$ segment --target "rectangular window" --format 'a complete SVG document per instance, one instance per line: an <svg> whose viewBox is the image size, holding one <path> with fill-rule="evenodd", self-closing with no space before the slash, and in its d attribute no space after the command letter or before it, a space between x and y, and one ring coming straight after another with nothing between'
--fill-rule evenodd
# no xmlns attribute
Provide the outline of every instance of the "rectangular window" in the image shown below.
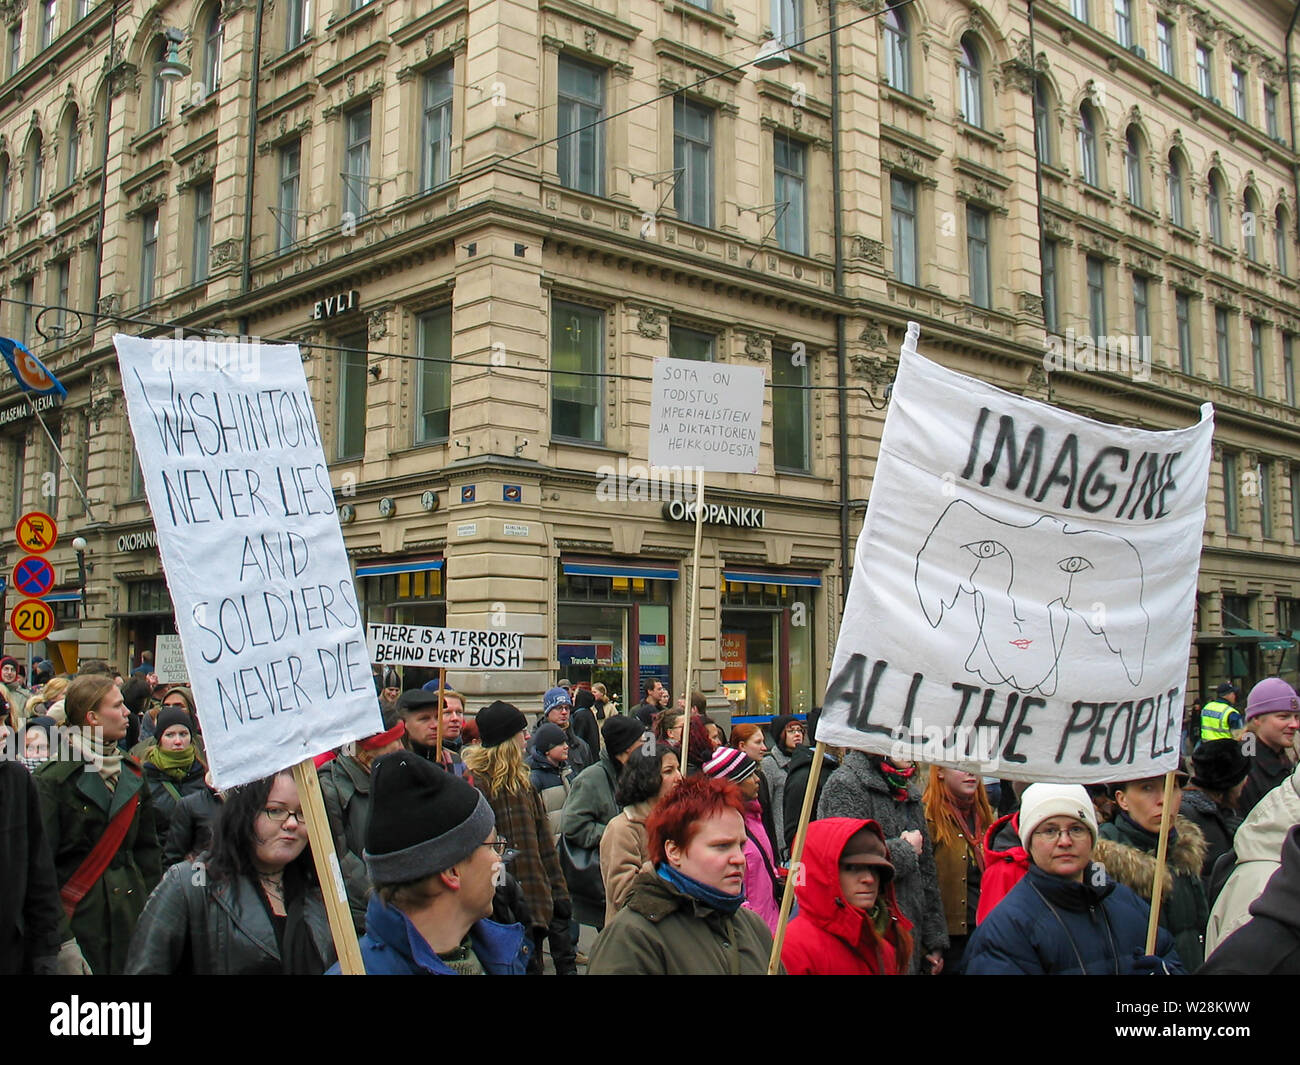
<svg viewBox="0 0 1300 1065"><path fill-rule="evenodd" d="M560 56L558 73L558 93L557 144L559 181L565 187L599 196L604 194L604 72L597 68Z"/></svg>
<svg viewBox="0 0 1300 1065"><path fill-rule="evenodd" d="M142 245L140 285L141 296L140 305L146 305L153 301L155 293L159 231L159 211L151 210L142 215Z"/></svg>
<svg viewBox="0 0 1300 1065"><path fill-rule="evenodd" d="M1229 320L1229 312L1224 308L1216 306L1215 311L1216 345L1219 379L1221 383L1227 386L1231 386L1231 370Z"/></svg>
<svg viewBox="0 0 1300 1065"><path fill-rule="evenodd" d="M799 46L804 37L803 20L803 0L772 0L772 31L775 38L788 48Z"/></svg>
<svg viewBox="0 0 1300 1065"><path fill-rule="evenodd" d="M966 211L968 261L972 303L984 308L991 308L991 270L988 211L968 206Z"/></svg>
<svg viewBox="0 0 1300 1065"><path fill-rule="evenodd" d="M361 333L340 339L338 378L338 393L336 458L341 461L363 457L365 444L367 393L367 333Z"/></svg>
<svg viewBox="0 0 1300 1065"><path fill-rule="evenodd" d="M1246 74L1240 67L1233 66L1231 72L1233 100L1233 109L1235 116L1244 121L1248 118Z"/></svg>
<svg viewBox="0 0 1300 1065"><path fill-rule="evenodd" d="M13 502L11 508L10 524L15 525L24 512L25 462L26 443L24 438L18 437L12 440L13 445L11 472L13 491Z"/></svg>
<svg viewBox="0 0 1300 1065"><path fill-rule="evenodd" d="M1090 331L1095 338L1107 334L1106 321L1105 266L1104 261L1098 257L1088 256L1086 260L1089 318Z"/></svg>
<svg viewBox="0 0 1300 1065"><path fill-rule="evenodd" d="M899 281L911 285L918 285L918 263L917 184L891 175L891 190L892 234L895 275Z"/></svg>
<svg viewBox="0 0 1300 1065"><path fill-rule="evenodd" d="M451 357L452 309L449 305L418 317L418 355L427 361L419 362L415 432L415 442L420 443L446 439L449 435L451 366L449 361Z"/></svg>
<svg viewBox="0 0 1300 1065"><path fill-rule="evenodd" d="M1089 0L1070 0L1070 6L1071 12L1075 18L1082 22L1089 23Z"/></svg>
<svg viewBox="0 0 1300 1065"><path fill-rule="evenodd" d="M604 314L598 310L557 300L552 303L551 397L552 437L595 443L603 443L603 381L602 377Z"/></svg>
<svg viewBox="0 0 1300 1065"><path fill-rule="evenodd" d="M195 284L208 278L212 231L213 185L209 180L194 187L194 226L192 260L192 277Z"/></svg>
<svg viewBox="0 0 1300 1065"><path fill-rule="evenodd" d="M1158 65L1163 72L1171 76L1175 75L1175 55L1172 23L1167 18L1159 17L1156 22L1156 31L1158 50Z"/></svg>
<svg viewBox="0 0 1300 1065"><path fill-rule="evenodd" d="M1262 538L1269 539L1273 538L1272 477L1272 464L1268 461L1260 461L1257 468L1258 476L1258 487L1260 510L1261 534Z"/></svg>
<svg viewBox="0 0 1300 1065"><path fill-rule="evenodd" d="M450 163L452 140L452 117L454 64L449 63L424 76L423 83L423 101L421 191L427 192L447 182L450 177Z"/></svg>
<svg viewBox="0 0 1300 1065"><path fill-rule="evenodd" d="M803 144L791 141L778 134L774 139L774 197L776 213L775 232L778 247L790 253L807 255L806 150Z"/></svg>
<svg viewBox="0 0 1300 1065"><path fill-rule="evenodd" d="M23 27L22 20L19 19L11 25L8 32L9 56L8 76L13 77L19 70L22 63L22 31Z"/></svg>
<svg viewBox="0 0 1300 1065"><path fill-rule="evenodd" d="M50 439L46 441L47 452L46 465L50 477L42 477L41 494L48 514L57 521L61 517L59 508L62 482L62 465L58 457L61 451L63 434L61 424L57 423L49 426Z"/></svg>
<svg viewBox="0 0 1300 1065"><path fill-rule="evenodd" d="M1291 506L1291 517L1293 541L1300 544L1300 469L1293 467L1290 474Z"/></svg>
<svg viewBox="0 0 1300 1065"><path fill-rule="evenodd" d="M1146 277L1133 274L1132 281L1134 308L1134 332L1143 352L1150 350L1151 343L1150 322L1149 283Z"/></svg>
<svg viewBox="0 0 1300 1065"><path fill-rule="evenodd" d="M33 304L34 288L34 282L31 278L18 282L16 287L19 304L16 310L16 316L18 320L18 338L26 344L30 344L34 341L31 335L34 310Z"/></svg>
<svg viewBox="0 0 1300 1065"><path fill-rule="evenodd" d="M1262 325L1256 321L1250 321L1250 334L1252 358L1252 371L1255 394L1261 397L1265 395L1266 380L1263 349Z"/></svg>
<svg viewBox="0 0 1300 1065"><path fill-rule="evenodd" d="M1197 42L1195 50L1197 74L1197 89L1202 96L1208 99L1213 99L1212 55L1209 47L1201 42Z"/></svg>
<svg viewBox="0 0 1300 1065"><path fill-rule="evenodd" d="M54 324L59 336L63 335L65 326L67 322L67 310L71 303L70 290L70 279L71 275L70 260L65 259L56 264L54 301L56 306Z"/></svg>
<svg viewBox="0 0 1300 1065"><path fill-rule="evenodd" d="M1239 488L1238 463L1237 454L1224 451L1222 463L1225 510L1225 528L1228 533L1235 534L1239 531L1238 510L1238 494Z"/></svg>
<svg viewBox="0 0 1300 1065"><path fill-rule="evenodd" d="M1283 333L1282 338L1282 363L1285 404L1292 406L1296 406L1295 368L1294 361L1293 338L1291 334Z"/></svg>
<svg viewBox="0 0 1300 1065"><path fill-rule="evenodd" d="M72 185L77 179L80 162L80 129L75 117L67 130L67 145L64 158L64 187Z"/></svg>
<svg viewBox="0 0 1300 1065"><path fill-rule="evenodd" d="M1053 165L1053 159L1051 133L1051 115L1047 83L1043 74L1036 77L1034 101L1035 135L1036 150L1040 161L1046 165Z"/></svg>
<svg viewBox="0 0 1300 1065"><path fill-rule="evenodd" d="M1048 240L1042 243L1042 292L1045 326L1048 333L1060 333L1059 320L1057 259L1058 242Z"/></svg>
<svg viewBox="0 0 1300 1065"><path fill-rule="evenodd" d="M368 102L365 106L345 115L345 151L343 175L344 193L344 220L354 222L366 216L369 204L372 108Z"/></svg>
<svg viewBox="0 0 1300 1065"><path fill-rule="evenodd" d="M302 44L311 34L311 0L289 0L286 28L286 49L292 49Z"/></svg>
<svg viewBox="0 0 1300 1065"><path fill-rule="evenodd" d="M43 0L40 40L41 49L48 48L53 41L56 34L57 8L57 0Z"/></svg>
<svg viewBox="0 0 1300 1065"><path fill-rule="evenodd" d="M714 358L715 336L709 333L678 326L670 326L669 339L669 354L671 358L705 362L711 362Z"/></svg>
<svg viewBox="0 0 1300 1065"><path fill-rule="evenodd" d="M1266 134L1273 139L1278 139L1280 135L1278 113L1278 96L1277 91L1269 87L1264 88L1264 103L1266 130Z"/></svg>
<svg viewBox="0 0 1300 1065"><path fill-rule="evenodd" d="M1175 297L1179 364L1180 371L1190 376L1194 371L1191 326L1191 298L1187 293L1177 292Z"/></svg>
<svg viewBox="0 0 1300 1065"><path fill-rule="evenodd" d="M678 173L674 193L674 206L681 220L702 226L713 226L713 178L712 167L713 113L711 109L678 95L674 100L674 167Z"/></svg>
<svg viewBox="0 0 1300 1065"><path fill-rule="evenodd" d="M283 251L292 246L297 239L301 153L301 141L295 141L280 148L279 187L277 210L277 251Z"/></svg>
<svg viewBox="0 0 1300 1065"><path fill-rule="evenodd" d="M772 383L774 465L779 469L805 472L809 470L809 437L810 415L809 368L806 360L799 360L799 366L790 351L774 353Z"/></svg>
<svg viewBox="0 0 1300 1065"><path fill-rule="evenodd" d="M1115 37L1120 46L1128 48L1133 44L1131 0L1114 0L1115 18Z"/></svg>

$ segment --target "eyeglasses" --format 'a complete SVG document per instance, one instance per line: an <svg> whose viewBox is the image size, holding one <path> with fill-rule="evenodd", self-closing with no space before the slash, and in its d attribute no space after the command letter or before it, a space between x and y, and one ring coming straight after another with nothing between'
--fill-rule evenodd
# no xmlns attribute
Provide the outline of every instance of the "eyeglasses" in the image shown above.
<svg viewBox="0 0 1300 1065"><path fill-rule="evenodd" d="M519 851L511 848L508 841L499 837L495 840L480 844L480 846L484 846L492 848L499 858L506 863L513 861L519 855Z"/></svg>
<svg viewBox="0 0 1300 1065"><path fill-rule="evenodd" d="M1091 835L1087 827L1077 823L1065 828L1042 827L1035 830L1034 837L1048 842L1055 842L1063 835L1068 835L1071 841L1078 842Z"/></svg>
<svg viewBox="0 0 1300 1065"><path fill-rule="evenodd" d="M305 824L305 814L300 810L295 811L281 808L275 808L267 807L261 812L275 825L282 825L292 816L298 824Z"/></svg>

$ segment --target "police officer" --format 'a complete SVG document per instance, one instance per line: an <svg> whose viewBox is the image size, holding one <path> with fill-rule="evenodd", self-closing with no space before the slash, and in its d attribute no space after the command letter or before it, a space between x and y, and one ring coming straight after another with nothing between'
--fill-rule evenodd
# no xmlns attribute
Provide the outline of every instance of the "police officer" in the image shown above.
<svg viewBox="0 0 1300 1065"><path fill-rule="evenodd" d="M1236 738L1244 727L1244 718L1236 706L1238 690L1231 682L1224 682L1217 687L1215 699L1202 706L1200 737L1202 744L1216 740Z"/></svg>

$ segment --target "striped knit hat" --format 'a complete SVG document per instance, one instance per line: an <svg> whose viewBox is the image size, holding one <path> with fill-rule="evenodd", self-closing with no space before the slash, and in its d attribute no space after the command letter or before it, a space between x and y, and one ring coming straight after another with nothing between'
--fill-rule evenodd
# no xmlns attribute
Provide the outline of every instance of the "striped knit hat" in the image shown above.
<svg viewBox="0 0 1300 1065"><path fill-rule="evenodd" d="M704 767L704 772L710 777L740 783L760 770L759 763L743 752L734 748L724 746L718 748Z"/></svg>

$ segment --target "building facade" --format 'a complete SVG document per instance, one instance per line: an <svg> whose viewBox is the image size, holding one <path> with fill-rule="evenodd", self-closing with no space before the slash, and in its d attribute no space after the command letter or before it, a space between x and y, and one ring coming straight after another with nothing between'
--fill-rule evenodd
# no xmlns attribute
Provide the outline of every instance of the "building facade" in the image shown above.
<svg viewBox="0 0 1300 1065"><path fill-rule="evenodd" d="M1219 411L1194 645L1189 647L1191 690L1296 667L1291 632L1300 627L1300 425L1295 402L1297 195L1290 3L1235 5L1132 0L970 4L947 0L737 3L637 0L412 3L112 3L10 2L0 8L8 32L0 119L0 322L50 364L70 396L43 418L89 496L89 513L15 390L0 393L0 494L6 526L34 507L59 519L57 629L43 649L67 668L80 656L133 662L174 624L118 383L111 334L211 331L299 342L323 433L345 538L368 619L525 631L526 671L451 678L474 698L512 698L531 709L555 677L605 682L626 704L654 677L681 690L693 578L692 473L647 469L651 364L663 356L764 367L769 383L757 476L710 475L699 573L697 650L701 687L748 717L811 709L824 689L852 548L867 501L889 382L907 320L921 322L923 352L963 372L1095 417L1154 429L1188 424L1206 399ZM85 597L68 538L88 539Z"/></svg>

